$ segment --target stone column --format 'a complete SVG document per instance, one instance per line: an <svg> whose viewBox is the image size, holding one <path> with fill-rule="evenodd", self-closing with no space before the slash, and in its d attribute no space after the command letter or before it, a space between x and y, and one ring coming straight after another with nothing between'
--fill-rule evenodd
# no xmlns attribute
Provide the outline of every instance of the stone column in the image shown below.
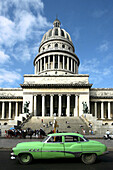
<svg viewBox="0 0 113 170"><path fill-rule="evenodd" d="M37 96L35 94L34 99L34 116L37 116Z"/></svg>
<svg viewBox="0 0 113 170"><path fill-rule="evenodd" d="M67 57L67 70L69 70L69 57Z"/></svg>
<svg viewBox="0 0 113 170"><path fill-rule="evenodd" d="M68 94L67 97L67 117L70 117L70 94Z"/></svg>
<svg viewBox="0 0 113 170"><path fill-rule="evenodd" d="M76 74L78 74L78 67L76 62Z"/></svg>
<svg viewBox="0 0 113 170"><path fill-rule="evenodd" d="M76 62L74 60L74 73L76 73Z"/></svg>
<svg viewBox="0 0 113 170"><path fill-rule="evenodd" d="M97 102L95 102L95 118L97 118Z"/></svg>
<svg viewBox="0 0 113 170"><path fill-rule="evenodd" d="M40 73L42 70L42 59L40 59Z"/></svg>
<svg viewBox="0 0 113 170"><path fill-rule="evenodd" d="M18 102L16 102L16 104L15 115L17 118L18 114Z"/></svg>
<svg viewBox="0 0 113 170"><path fill-rule="evenodd" d="M53 96L55 95L51 94L50 97L50 117L54 116L53 115Z"/></svg>
<svg viewBox="0 0 113 170"><path fill-rule="evenodd" d="M65 56L63 56L63 69L65 69Z"/></svg>
<svg viewBox="0 0 113 170"><path fill-rule="evenodd" d="M74 117L78 116L78 96L75 96L75 108Z"/></svg>
<svg viewBox="0 0 113 170"><path fill-rule="evenodd" d="M45 94L43 94L42 97L42 117L46 116L45 115Z"/></svg>
<svg viewBox="0 0 113 170"><path fill-rule="evenodd" d="M11 119L11 102L9 102L9 119Z"/></svg>
<svg viewBox="0 0 113 170"><path fill-rule="evenodd" d="M71 72L73 72L73 59L71 59Z"/></svg>
<svg viewBox="0 0 113 170"><path fill-rule="evenodd" d="M112 103L108 102L108 119L111 119L111 114L110 116L111 110L111 105L110 104Z"/></svg>
<svg viewBox="0 0 113 170"><path fill-rule="evenodd" d="M58 117L61 117L62 111L62 95L60 93L59 98L59 108L58 113Z"/></svg>
<svg viewBox="0 0 113 170"><path fill-rule="evenodd" d="M50 56L48 56L48 69L50 69Z"/></svg>
<svg viewBox="0 0 113 170"><path fill-rule="evenodd" d="M2 102L2 119L6 118L5 117L5 102Z"/></svg>
<svg viewBox="0 0 113 170"><path fill-rule="evenodd" d="M58 69L60 69L60 55L58 55Z"/></svg>
<svg viewBox="0 0 113 170"><path fill-rule="evenodd" d="M104 119L104 104L105 103L101 102L101 119Z"/></svg>

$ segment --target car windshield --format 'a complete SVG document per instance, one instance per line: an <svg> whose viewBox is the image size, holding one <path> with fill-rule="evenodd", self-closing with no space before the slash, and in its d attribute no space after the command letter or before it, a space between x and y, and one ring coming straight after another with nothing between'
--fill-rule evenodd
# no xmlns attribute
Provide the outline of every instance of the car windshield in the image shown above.
<svg viewBox="0 0 113 170"><path fill-rule="evenodd" d="M48 136L44 138L42 142L44 142L50 137Z"/></svg>
<svg viewBox="0 0 113 170"><path fill-rule="evenodd" d="M83 135L83 137L85 141L90 141L85 137Z"/></svg>

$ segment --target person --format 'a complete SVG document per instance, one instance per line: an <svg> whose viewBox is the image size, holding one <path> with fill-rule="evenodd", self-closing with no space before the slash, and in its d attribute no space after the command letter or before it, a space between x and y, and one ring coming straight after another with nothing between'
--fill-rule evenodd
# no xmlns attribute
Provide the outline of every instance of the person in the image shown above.
<svg viewBox="0 0 113 170"><path fill-rule="evenodd" d="M106 134L108 139L109 139L110 131L108 130L107 129Z"/></svg>

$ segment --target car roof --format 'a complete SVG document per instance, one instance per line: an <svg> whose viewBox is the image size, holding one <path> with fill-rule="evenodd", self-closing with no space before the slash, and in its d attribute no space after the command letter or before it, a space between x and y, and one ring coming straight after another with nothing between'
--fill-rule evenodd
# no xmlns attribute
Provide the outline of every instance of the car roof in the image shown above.
<svg viewBox="0 0 113 170"><path fill-rule="evenodd" d="M54 133L47 135L50 136L65 136L69 135L72 136L76 136L83 137L83 135L76 133Z"/></svg>

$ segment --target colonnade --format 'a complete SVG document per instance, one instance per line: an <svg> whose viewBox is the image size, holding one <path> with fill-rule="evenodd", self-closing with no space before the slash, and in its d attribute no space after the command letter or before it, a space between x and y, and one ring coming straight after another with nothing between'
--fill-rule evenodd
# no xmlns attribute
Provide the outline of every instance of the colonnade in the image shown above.
<svg viewBox="0 0 113 170"><path fill-rule="evenodd" d="M35 66L35 74L37 74L43 71L51 69L52 70L56 69L61 70L59 69L63 70L66 70L76 74L78 73L78 69L77 62L74 58L68 56L60 55L49 55L38 59Z"/></svg>
<svg viewBox="0 0 113 170"><path fill-rule="evenodd" d="M112 119L113 117L113 100L112 102L106 101L108 102L100 101L102 102L98 101L97 101L95 102L91 102L90 107L91 112L94 117L95 115L95 118L104 119Z"/></svg>
<svg viewBox="0 0 113 170"><path fill-rule="evenodd" d="M4 102L0 102L0 118L3 119L8 118L6 119L11 119L15 117L16 115L16 117L19 116L20 113L22 113L22 106L23 102L21 101L22 102L10 101L6 101L8 102L2 101Z"/></svg>
<svg viewBox="0 0 113 170"><path fill-rule="evenodd" d="M43 94L41 95L35 95L34 98L34 116L43 116L41 117L47 116L52 117L55 113L57 117L65 116L69 117L72 116L79 116L78 109L78 104L79 96L75 95L68 94L68 95L59 94L55 95L53 94L45 95L47 94Z"/></svg>

